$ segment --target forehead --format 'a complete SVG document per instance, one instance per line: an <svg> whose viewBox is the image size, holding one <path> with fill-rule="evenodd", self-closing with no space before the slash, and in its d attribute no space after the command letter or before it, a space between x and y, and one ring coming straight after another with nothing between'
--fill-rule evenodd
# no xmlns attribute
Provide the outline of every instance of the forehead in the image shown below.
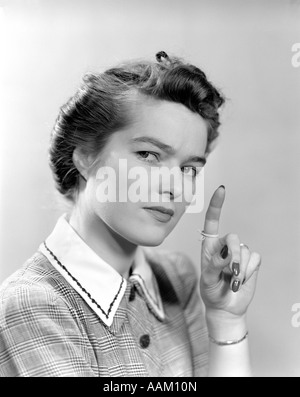
<svg viewBox="0 0 300 397"><path fill-rule="evenodd" d="M207 140L207 125L204 119L198 114L190 110L181 104L164 100L155 100L151 98L147 98L136 102L130 106L131 122L121 140L129 141L140 136L149 136L158 139L171 146L176 150L187 148L197 150L203 153L205 152Z"/></svg>

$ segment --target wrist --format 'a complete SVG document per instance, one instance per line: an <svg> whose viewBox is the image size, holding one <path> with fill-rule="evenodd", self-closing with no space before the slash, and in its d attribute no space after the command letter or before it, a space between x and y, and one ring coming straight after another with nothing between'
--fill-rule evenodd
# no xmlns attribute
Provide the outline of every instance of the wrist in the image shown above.
<svg viewBox="0 0 300 397"><path fill-rule="evenodd" d="M222 310L206 310L206 321L209 335L212 338L219 341L226 341L239 340L244 337L248 330L247 327L246 314L239 316L226 312Z"/></svg>

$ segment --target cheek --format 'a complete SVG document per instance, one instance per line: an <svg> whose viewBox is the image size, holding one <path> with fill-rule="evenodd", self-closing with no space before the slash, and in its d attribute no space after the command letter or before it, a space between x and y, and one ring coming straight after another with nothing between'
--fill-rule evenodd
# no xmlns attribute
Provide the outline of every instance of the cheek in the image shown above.
<svg viewBox="0 0 300 397"><path fill-rule="evenodd" d="M141 230L143 224L139 224L138 215L138 208L131 204L127 202L112 202L100 203L96 200L93 205L92 212L104 222L108 226L113 230L119 234L126 238L132 233L130 232L138 229Z"/></svg>
<svg viewBox="0 0 300 397"><path fill-rule="evenodd" d="M134 168L129 171L127 181L127 186L122 189L120 189L120 193L127 194L128 202L134 204L140 204L140 206L143 206L143 203L150 203L151 193L153 191L147 170L144 168Z"/></svg>
<svg viewBox="0 0 300 397"><path fill-rule="evenodd" d="M126 201L132 205L136 205L142 207L153 200L159 201L159 187L152 183L151 174L151 168L139 165L134 162L129 162L128 160L127 167L121 168L118 177L118 185L117 189L118 193L118 197L120 197L120 201Z"/></svg>

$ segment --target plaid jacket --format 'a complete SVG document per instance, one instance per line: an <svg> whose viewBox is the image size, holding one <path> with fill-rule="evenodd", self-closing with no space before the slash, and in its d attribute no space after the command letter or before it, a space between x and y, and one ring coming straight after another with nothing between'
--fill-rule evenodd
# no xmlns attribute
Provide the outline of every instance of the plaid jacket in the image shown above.
<svg viewBox="0 0 300 397"><path fill-rule="evenodd" d="M58 271L53 266L43 253L38 251L26 262L22 268L7 279L0 288L0 377L131 377L149 376L162 377L206 376L207 352L208 347L207 334L199 292L199 284L193 264L185 254L162 251L147 253L147 259L155 276L160 293L164 311L164 319L158 317L152 309L140 284L133 278L128 278L125 292L115 314L111 325L107 326Z"/></svg>

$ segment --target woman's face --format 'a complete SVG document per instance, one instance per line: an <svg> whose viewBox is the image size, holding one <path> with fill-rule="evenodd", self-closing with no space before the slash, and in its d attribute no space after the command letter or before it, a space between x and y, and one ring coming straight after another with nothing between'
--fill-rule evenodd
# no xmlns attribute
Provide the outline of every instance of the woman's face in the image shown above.
<svg viewBox="0 0 300 397"><path fill-rule="evenodd" d="M192 198L196 181L195 176L195 170L199 170L205 164L205 151L207 143L207 127L205 122L199 114L194 113L181 104L160 100L146 99L132 106L134 116L131 125L111 135L97 162L88 178L87 185L84 194L84 199L90 213L100 222L128 241L136 245L155 246L161 244L174 228L184 213ZM160 206L174 211L173 215L164 214L144 207ZM162 178L157 177L157 170L164 170L173 171ZM110 199L104 202L104 195Z"/></svg>

